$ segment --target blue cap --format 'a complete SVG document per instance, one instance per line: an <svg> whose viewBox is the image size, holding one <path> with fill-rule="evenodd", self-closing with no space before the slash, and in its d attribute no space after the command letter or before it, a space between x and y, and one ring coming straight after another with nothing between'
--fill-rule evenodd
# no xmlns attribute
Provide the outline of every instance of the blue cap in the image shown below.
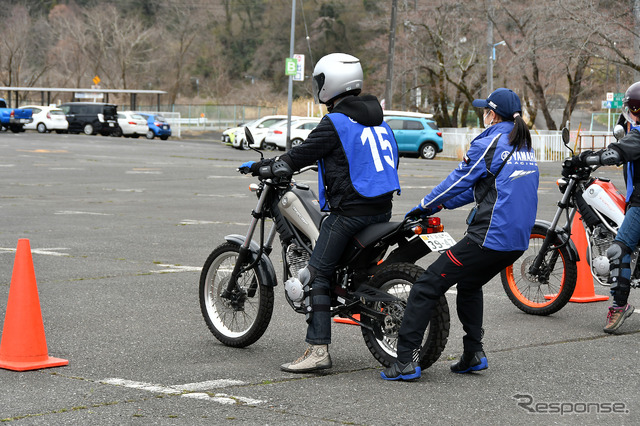
<svg viewBox="0 0 640 426"><path fill-rule="evenodd" d="M521 113L522 109L521 106L521 102L517 94L509 89L503 88L499 88L491 93L487 99L477 99L472 102L472 106L479 108L489 108L496 112L500 116L511 120L516 112Z"/></svg>

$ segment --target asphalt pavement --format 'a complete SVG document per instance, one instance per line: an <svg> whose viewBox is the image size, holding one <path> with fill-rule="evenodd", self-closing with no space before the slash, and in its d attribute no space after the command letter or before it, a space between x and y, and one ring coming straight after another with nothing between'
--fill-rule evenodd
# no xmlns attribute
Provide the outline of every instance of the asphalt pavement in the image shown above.
<svg viewBox="0 0 640 426"><path fill-rule="evenodd" d="M524 314L508 301L498 276L485 286L485 346L490 369L471 375L454 375L448 365L462 353L462 330L455 314L455 291L447 295L452 315L450 339L440 360L424 372L421 380L407 384L380 380L381 367L368 351L357 326L334 324L331 351L334 367L323 374L296 375L280 371L279 365L297 358L304 350L305 320L285 304L282 282L276 289L276 305L272 321L265 335L249 348L237 349L221 345L209 331L201 315L198 298L199 271L209 253L231 233L245 234L256 198L247 188L254 179L235 172L240 163L259 158L256 152L231 149L210 135L165 141L94 136L0 132L0 319L4 320L18 240L26 238L30 243L49 356L68 359L68 366L22 372L0 369L0 421L16 425L209 424L346 424L363 425L446 424L640 424L639 346L640 314L632 314L618 336L602 333L608 302L571 304L547 318ZM402 195L395 200L394 215L398 220L456 165L456 161L401 158ZM541 164L539 217L550 221L559 195L555 182L561 168L558 163ZM446 230L457 239L462 238L468 208L440 213ZM622 188L621 171L611 168L601 171ZM632 290L630 303L640 307L640 290ZM316 185L315 175L305 174L298 179ZM424 267L436 258L433 253L419 263ZM273 256L277 272L281 263L277 248ZM595 293L607 295L609 289L596 285Z"/></svg>

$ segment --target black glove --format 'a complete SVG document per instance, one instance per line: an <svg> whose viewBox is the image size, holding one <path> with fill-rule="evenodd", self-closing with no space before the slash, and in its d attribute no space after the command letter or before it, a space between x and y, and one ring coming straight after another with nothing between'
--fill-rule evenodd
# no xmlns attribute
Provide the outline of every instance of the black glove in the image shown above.
<svg viewBox="0 0 640 426"><path fill-rule="evenodd" d="M579 153L579 154L565 160L564 160L562 168L562 177L568 177L575 172L578 168L583 167L587 165L586 161L587 157L594 155L594 151L590 150L586 150Z"/></svg>
<svg viewBox="0 0 640 426"><path fill-rule="evenodd" d="M423 219L437 213L444 207L441 205L431 208L423 208L420 204L408 212L405 216L405 218L414 219Z"/></svg>

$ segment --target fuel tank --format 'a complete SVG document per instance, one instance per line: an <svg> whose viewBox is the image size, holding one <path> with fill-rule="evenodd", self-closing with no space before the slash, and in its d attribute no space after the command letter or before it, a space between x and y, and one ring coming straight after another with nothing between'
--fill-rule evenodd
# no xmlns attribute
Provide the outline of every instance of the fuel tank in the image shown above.
<svg viewBox="0 0 640 426"><path fill-rule="evenodd" d="M620 195L615 187L611 182L597 179L583 192L583 198L587 204L615 222L619 228L625 216L625 199Z"/></svg>

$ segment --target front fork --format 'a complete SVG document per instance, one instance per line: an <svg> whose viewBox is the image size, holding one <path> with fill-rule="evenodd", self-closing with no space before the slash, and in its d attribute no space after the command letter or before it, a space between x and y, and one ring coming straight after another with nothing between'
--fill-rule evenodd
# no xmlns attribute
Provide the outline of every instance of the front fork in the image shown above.
<svg viewBox="0 0 640 426"><path fill-rule="evenodd" d="M264 236L264 224L265 218L262 213L264 205L268 192L273 189L269 185L265 185L256 207L252 214L252 219L246 236L239 249L238 257L226 288L221 292L221 297L232 301L245 296L245 292L241 290L236 281L240 275L253 268L259 263L262 256L265 251ZM251 245L252 239L258 224L260 222L260 247L253 260L250 264L246 265L251 259L252 250ZM267 239L267 245L266 249L270 251L271 245L275 237L276 228L273 226Z"/></svg>
<svg viewBox="0 0 640 426"><path fill-rule="evenodd" d="M558 208L540 249L529 269L529 274L538 278L544 280L544 276L540 276L541 272L541 267L546 256L549 250L557 250L570 242L571 228L575 216L576 210L574 206L567 214L567 222L563 228L563 233L567 233L568 236L567 240L558 246L551 247L554 242L558 240L558 233L556 230L557 225L563 213L569 209L569 202L570 198L573 194L576 180L572 178L569 181L561 199L558 203Z"/></svg>

